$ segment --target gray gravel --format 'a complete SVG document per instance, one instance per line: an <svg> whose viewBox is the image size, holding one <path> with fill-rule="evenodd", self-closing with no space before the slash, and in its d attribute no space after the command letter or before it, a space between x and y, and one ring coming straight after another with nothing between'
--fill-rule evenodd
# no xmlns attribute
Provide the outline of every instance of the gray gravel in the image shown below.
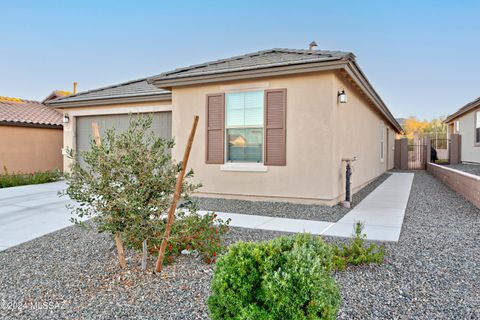
<svg viewBox="0 0 480 320"><path fill-rule="evenodd" d="M480 210L459 196L432 176L423 171L416 171L399 243L386 243L386 260L384 264L350 269L346 272L337 273L335 277L341 288L341 293L344 300L338 319L480 319Z"/></svg>
<svg viewBox="0 0 480 320"><path fill-rule="evenodd" d="M457 164L455 165L447 165L446 167L466 172L472 174L480 176L480 164Z"/></svg>
<svg viewBox="0 0 480 320"><path fill-rule="evenodd" d="M345 208L338 205L331 207L324 205L317 205L299 204L284 202L254 201L225 199L213 198L199 198L194 198L197 202L200 209L221 212L248 214L270 216L288 218L314 220L336 222L344 216L350 209ZM362 200L378 186L390 176L391 174L385 173L367 185L352 196L352 208Z"/></svg>
<svg viewBox="0 0 480 320"><path fill-rule="evenodd" d="M23 310L12 312L0 307L0 319L208 319L205 303L212 274L212 268L193 257L182 257L174 264L166 267L162 277L139 271L138 259L129 259L129 271L120 271L117 266L113 244L108 238L93 231L85 232L79 228L71 227L4 251L0 253L0 302L58 302L60 307L52 310ZM427 173L416 172L402 232L400 243L386 243L387 256L384 264L352 268L334 275L341 289L343 302L338 319L480 319L480 240L480 211ZM239 239L256 241L273 238L283 233L278 232L232 228L225 242L232 243ZM327 237L327 241L346 241Z"/></svg>

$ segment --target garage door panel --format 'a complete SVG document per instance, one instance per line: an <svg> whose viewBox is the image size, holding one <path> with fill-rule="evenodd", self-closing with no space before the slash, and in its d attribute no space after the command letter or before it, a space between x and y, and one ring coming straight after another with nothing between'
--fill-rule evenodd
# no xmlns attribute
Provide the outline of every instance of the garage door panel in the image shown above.
<svg viewBox="0 0 480 320"><path fill-rule="evenodd" d="M77 152L89 150L92 137L92 123L96 122L99 127L100 135L103 136L108 128L114 128L119 132L123 132L127 130L129 126L130 118L131 117L135 118L141 116L145 116L145 114L132 114L131 116L127 114L120 114L116 115L108 115L88 116L76 117L76 148ZM172 125L171 112L157 112L151 114L153 118L153 122L150 131L152 131L159 136L169 139L172 137Z"/></svg>

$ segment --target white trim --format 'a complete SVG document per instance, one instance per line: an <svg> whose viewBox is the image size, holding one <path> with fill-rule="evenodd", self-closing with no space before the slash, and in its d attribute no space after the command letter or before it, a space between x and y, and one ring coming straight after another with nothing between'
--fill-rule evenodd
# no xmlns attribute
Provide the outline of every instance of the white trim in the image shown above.
<svg viewBox="0 0 480 320"><path fill-rule="evenodd" d="M384 163L385 159L385 125L383 121L382 121L380 125L380 162L383 163Z"/></svg>
<svg viewBox="0 0 480 320"><path fill-rule="evenodd" d="M80 116L101 115L118 114L141 113L161 112L172 111L172 105L159 105L155 106L151 106L131 107L125 107L101 108L92 108L80 110L73 110L67 109L61 111L68 114L71 117Z"/></svg>
<svg viewBox="0 0 480 320"><path fill-rule="evenodd" d="M252 172L267 172L269 168L262 163L240 163L228 162L220 166L220 170L223 171L233 171Z"/></svg>
<svg viewBox="0 0 480 320"><path fill-rule="evenodd" d="M258 83L250 83L242 84L230 85L226 85L220 86L220 91L227 93L243 92L248 91L259 91L264 90L270 88L270 83L268 82L260 82Z"/></svg>

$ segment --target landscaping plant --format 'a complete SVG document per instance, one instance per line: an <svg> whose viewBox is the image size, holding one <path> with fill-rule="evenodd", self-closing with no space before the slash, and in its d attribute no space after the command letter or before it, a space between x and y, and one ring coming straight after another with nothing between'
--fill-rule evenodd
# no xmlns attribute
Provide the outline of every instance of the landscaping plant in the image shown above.
<svg viewBox="0 0 480 320"><path fill-rule="evenodd" d="M218 256L224 251L223 238L228 230L228 221L219 220L214 213L208 213L202 216L196 213L194 207L192 206L189 213L179 212L173 225L171 235L168 241L164 261L166 263L173 262L175 257L181 254L182 252L190 254L195 253L201 256L204 261L209 264L215 262ZM166 220L158 220L157 230L148 243L148 251L152 254L156 254L161 244L163 234L165 229ZM125 242L127 246L135 249L140 250L142 246L142 232L135 229L131 229L125 232Z"/></svg>
<svg viewBox="0 0 480 320"><path fill-rule="evenodd" d="M334 269L345 270L348 264L355 265L374 263L382 263L384 259L385 250L384 246L378 246L377 244L373 243L367 246L365 242L366 235L362 233L363 229L363 224L360 222L356 222L354 226L354 238L347 244L341 244L340 247L332 245L334 253L333 260Z"/></svg>
<svg viewBox="0 0 480 320"><path fill-rule="evenodd" d="M40 184L50 182L58 181L62 176L62 172L59 170L53 170L40 172L40 171L28 174L18 173L8 173L6 166L3 169L3 174L0 174L0 188L14 187L23 185Z"/></svg>
<svg viewBox="0 0 480 320"><path fill-rule="evenodd" d="M176 162L172 159L171 152L175 142L157 136L151 130L153 118L149 116L145 117L131 118L129 128L123 132L118 132L113 129L107 129L100 143L92 141L90 145L90 150L76 154L69 150L69 156L73 161L70 173L66 175L67 188L63 193L79 203L79 206L70 206L72 213L78 217L72 219L76 224L81 222L76 218L93 217L99 232L106 232L116 236L116 240L121 239L125 233L133 233L144 242L157 241L159 226L163 225L166 212L171 205L177 176L181 168L181 164ZM181 199L188 199L191 192L199 186L188 182L193 175L191 170L186 174L181 191ZM117 248L121 259L121 253L117 241ZM121 265L125 263L120 260Z"/></svg>
<svg viewBox="0 0 480 320"><path fill-rule="evenodd" d="M309 234L300 234L289 237L279 237L269 241L257 243L247 242L239 242L231 246L226 254L219 258L213 278L211 288L212 292L207 302L211 319L253 319L257 320L294 319L335 319L341 302L339 290L331 275L333 254L331 246L327 244L319 237L314 237Z"/></svg>

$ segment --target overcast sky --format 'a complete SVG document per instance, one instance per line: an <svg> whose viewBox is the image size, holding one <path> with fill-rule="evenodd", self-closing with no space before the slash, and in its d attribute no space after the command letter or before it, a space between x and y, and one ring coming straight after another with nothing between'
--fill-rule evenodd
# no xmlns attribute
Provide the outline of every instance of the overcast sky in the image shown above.
<svg viewBox="0 0 480 320"><path fill-rule="evenodd" d="M420 118L430 118L449 114L480 95L480 1L265 1L85 1L8 1L0 0L0 96L9 96L41 100L55 89L71 90L73 81L77 81L81 91L157 74L175 68L275 47L307 48L310 41L315 40L321 49L352 51L357 57L358 63L383 99L396 117L416 116Z"/></svg>

